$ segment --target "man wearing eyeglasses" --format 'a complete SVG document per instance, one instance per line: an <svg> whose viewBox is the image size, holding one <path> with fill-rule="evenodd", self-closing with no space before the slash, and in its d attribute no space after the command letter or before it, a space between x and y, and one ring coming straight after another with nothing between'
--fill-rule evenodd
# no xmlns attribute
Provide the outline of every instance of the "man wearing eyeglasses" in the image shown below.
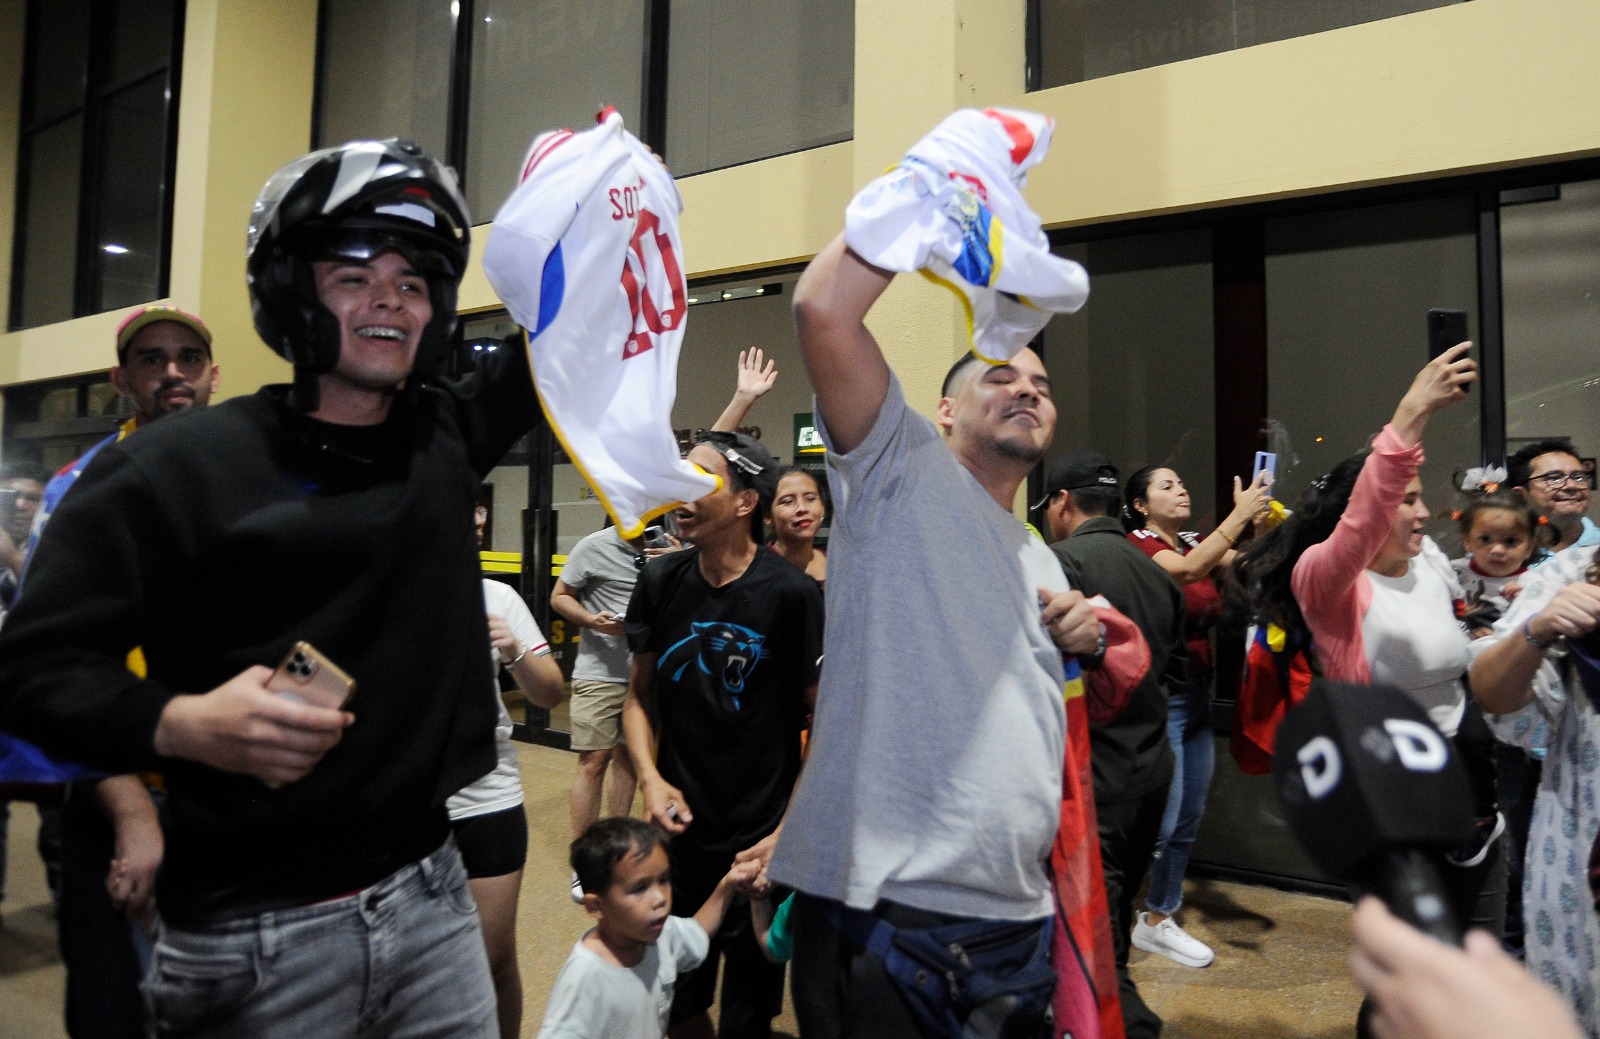
<svg viewBox="0 0 1600 1039"><path fill-rule="evenodd" d="M1549 522L1558 539L1552 546L1539 552L1532 563L1535 567L1557 552L1576 545L1600 545L1600 528L1586 517L1594 484L1594 472L1585 466L1572 442L1566 438L1550 438L1525 446L1510 458L1508 464L1508 483L1521 491Z"/></svg>
<svg viewBox="0 0 1600 1039"><path fill-rule="evenodd" d="M22 569L23 555L34 519L39 510L47 474L42 466L27 462L10 463L0 470L0 491L8 492L0 501L0 618L13 601Z"/></svg>
<svg viewBox="0 0 1600 1039"><path fill-rule="evenodd" d="M62 887L58 910L60 946L67 977L65 1021L69 1036L130 1037L146 1034L139 984L149 952L143 928L155 918L154 881L165 849L153 792L159 789L158 777L127 774L69 786L61 816ZM117 430L60 471L46 484L27 545L32 554L53 512L92 460L104 448L163 417L206 407L219 385L220 371L212 353L212 333L199 317L172 306L152 305L133 312L118 326L115 364L108 379L127 401L131 416Z"/></svg>
<svg viewBox="0 0 1600 1039"><path fill-rule="evenodd" d="M1595 475L1585 467L1569 438L1549 438L1526 445L1508 459L1508 481L1546 518L1557 539L1551 546L1538 548L1530 561L1530 569L1537 569L1568 547L1600 545L1600 528L1586 517ZM1527 923L1523 909L1524 862L1536 791L1540 783L1548 738L1541 737L1528 747L1498 741L1494 751L1498 800L1507 823L1508 861L1509 865L1507 911L1502 941L1507 951L1520 958L1524 955ZM1530 575L1524 575L1517 584L1528 585Z"/></svg>

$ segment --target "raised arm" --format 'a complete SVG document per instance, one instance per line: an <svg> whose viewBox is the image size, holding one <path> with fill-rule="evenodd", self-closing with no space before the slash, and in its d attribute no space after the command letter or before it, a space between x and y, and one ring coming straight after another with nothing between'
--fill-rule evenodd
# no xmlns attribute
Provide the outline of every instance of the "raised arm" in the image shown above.
<svg viewBox="0 0 1600 1039"><path fill-rule="evenodd" d="M1386 428L1378 435L1358 477L1349 502L1332 535L1326 541L1308 548L1295 568L1292 579L1293 591L1307 617L1335 608L1335 604L1351 594L1357 578L1384 544L1405 491L1423 461L1421 438L1430 415L1446 405L1465 399L1465 387L1476 379L1475 363L1464 355L1471 343L1462 343L1444 353L1420 370Z"/></svg>
<svg viewBox="0 0 1600 1039"><path fill-rule="evenodd" d="M1256 475L1249 487L1243 488L1238 477L1233 478L1234 508L1207 537L1185 554L1169 549L1158 552L1151 557L1181 585L1191 584L1211 574L1216 567L1230 564L1234 555L1233 546L1250 526L1255 515L1267 506L1271 488L1266 482L1268 473L1264 470Z"/></svg>
<svg viewBox="0 0 1600 1039"><path fill-rule="evenodd" d="M891 282L893 274L868 264L846 246L842 233L811 261L795 288L794 311L800 351L816 395L818 406L834 448L846 454L862 442L870 432L887 395L890 371L878 344L864 323L865 315Z"/></svg>
<svg viewBox="0 0 1600 1039"><path fill-rule="evenodd" d="M752 348L748 351L740 350L737 368L736 389L732 399L711 429L715 431L733 432L738 430L754 403L774 387L778 374L775 361L765 360L761 348Z"/></svg>

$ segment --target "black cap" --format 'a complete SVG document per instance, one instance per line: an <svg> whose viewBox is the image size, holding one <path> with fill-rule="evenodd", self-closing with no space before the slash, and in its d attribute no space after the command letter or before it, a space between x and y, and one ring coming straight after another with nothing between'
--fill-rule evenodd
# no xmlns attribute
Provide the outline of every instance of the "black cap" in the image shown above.
<svg viewBox="0 0 1600 1039"><path fill-rule="evenodd" d="M738 473L743 482L757 492L763 514L769 508L775 497L778 481L776 460L769 450L760 442L742 433L723 431L706 431L697 442L709 446L725 457L731 474Z"/></svg>
<svg viewBox="0 0 1600 1039"><path fill-rule="evenodd" d="M1119 472L1104 455L1094 450L1080 449L1059 457L1047 470L1045 489L1046 495L1053 495L1062 490L1073 490L1095 486L1113 489L1119 486Z"/></svg>

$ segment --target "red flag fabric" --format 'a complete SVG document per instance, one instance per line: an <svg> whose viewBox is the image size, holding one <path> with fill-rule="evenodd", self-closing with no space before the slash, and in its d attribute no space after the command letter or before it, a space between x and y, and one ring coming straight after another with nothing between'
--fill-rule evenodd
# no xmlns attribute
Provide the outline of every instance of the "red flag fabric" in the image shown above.
<svg viewBox="0 0 1600 1039"><path fill-rule="evenodd" d="M1305 699L1314 676L1309 635L1290 633L1276 625L1258 624L1251 627L1244 671L1235 708L1229 747L1242 773L1256 775L1270 774L1276 729L1287 711Z"/></svg>
<svg viewBox="0 0 1600 1039"><path fill-rule="evenodd" d="M1066 701L1067 735L1059 829L1050 855L1056 906L1051 955L1058 979L1054 999L1055 1035L1070 1035L1077 1039L1125 1039L1121 1013L1092 786L1087 705L1084 681L1075 659L1067 659Z"/></svg>

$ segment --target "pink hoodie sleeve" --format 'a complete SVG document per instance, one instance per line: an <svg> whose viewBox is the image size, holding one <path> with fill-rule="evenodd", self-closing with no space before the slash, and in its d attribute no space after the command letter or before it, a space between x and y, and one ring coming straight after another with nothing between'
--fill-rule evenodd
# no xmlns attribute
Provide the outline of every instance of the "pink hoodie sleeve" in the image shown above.
<svg viewBox="0 0 1600 1039"><path fill-rule="evenodd" d="M1421 444L1408 448L1388 424L1375 440L1355 485L1350 500L1332 535L1326 541L1308 548L1297 563L1292 576L1292 590L1311 631L1324 674L1335 680L1365 682L1371 677L1361 635L1361 620L1371 600L1371 587L1364 570L1386 540L1406 488L1425 460Z"/></svg>

